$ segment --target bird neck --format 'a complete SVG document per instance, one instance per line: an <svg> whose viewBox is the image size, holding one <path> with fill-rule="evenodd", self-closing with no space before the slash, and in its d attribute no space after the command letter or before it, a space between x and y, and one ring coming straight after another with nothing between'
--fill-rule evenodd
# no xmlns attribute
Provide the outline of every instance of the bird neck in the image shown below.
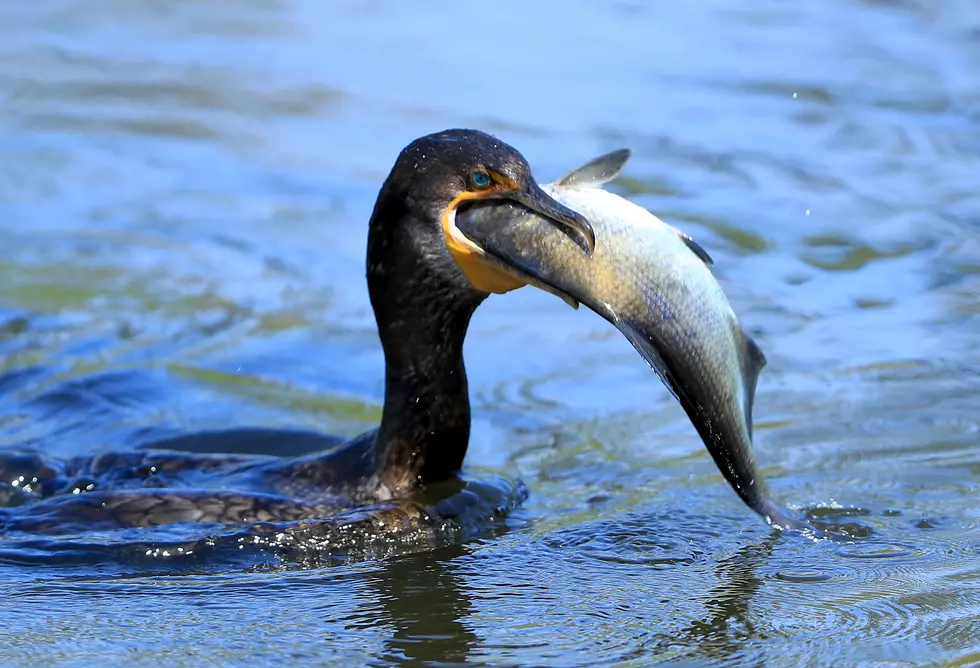
<svg viewBox="0 0 980 668"><path fill-rule="evenodd" d="M487 295L471 288L444 249L435 246L443 241L428 234L426 224L409 216L396 201L385 207L379 199L369 233L367 265L368 285L385 357L385 400L382 419L375 443L375 464L378 481L392 492L448 478L461 468L470 435L470 408L462 346L472 314Z"/></svg>
<svg viewBox="0 0 980 668"><path fill-rule="evenodd" d="M414 324L422 334L385 347L386 364L384 409L375 447L375 461L380 480L390 489L394 490L447 479L461 468L468 445L471 419L467 380L461 351L468 317L463 322L450 318L441 323L419 318ZM405 320L406 327L413 321Z"/></svg>

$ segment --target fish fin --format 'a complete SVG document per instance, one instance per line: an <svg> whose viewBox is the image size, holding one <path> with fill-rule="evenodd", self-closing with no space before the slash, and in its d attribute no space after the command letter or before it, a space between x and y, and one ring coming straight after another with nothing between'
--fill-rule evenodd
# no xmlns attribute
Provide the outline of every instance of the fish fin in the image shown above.
<svg viewBox="0 0 980 668"><path fill-rule="evenodd" d="M663 359L648 339L630 323L616 318L613 322L642 357L655 372L674 399L683 404L680 394L680 389Z"/></svg>
<svg viewBox="0 0 980 668"><path fill-rule="evenodd" d="M707 251L689 235L671 226L671 227L690 250L703 262L707 265L713 265L714 261Z"/></svg>
<svg viewBox="0 0 980 668"><path fill-rule="evenodd" d="M579 301L561 292L557 291L553 291L553 293L560 297L565 303L575 310L578 310L580 303Z"/></svg>
<svg viewBox="0 0 980 668"><path fill-rule="evenodd" d="M619 149L596 158L585 164L567 173L555 181L555 185L566 188L581 188L598 187L616 178L620 173L632 154L632 149Z"/></svg>
<svg viewBox="0 0 980 668"><path fill-rule="evenodd" d="M531 285L560 298L574 310L578 310L580 303L577 299L566 293L558 289L523 272L517 271L512 267L508 270L518 275L525 280Z"/></svg>
<svg viewBox="0 0 980 668"><path fill-rule="evenodd" d="M752 437L753 427L752 415L754 402L754 397L760 373L767 363L767 359L764 353L755 341L747 334L741 332L743 347L741 358L741 368L745 393L743 409L746 417L746 423L750 438Z"/></svg>

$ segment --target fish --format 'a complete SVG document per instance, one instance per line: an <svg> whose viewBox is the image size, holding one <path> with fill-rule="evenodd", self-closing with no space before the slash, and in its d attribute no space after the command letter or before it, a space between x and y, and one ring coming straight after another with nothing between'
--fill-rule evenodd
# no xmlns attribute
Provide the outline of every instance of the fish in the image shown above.
<svg viewBox="0 0 980 668"><path fill-rule="evenodd" d="M483 259L529 284L557 295L574 308L582 303L616 327L646 361L686 413L724 478L744 503L778 529L809 529L811 525L772 499L754 458L752 447L753 402L759 376L768 361L760 347L744 329L712 271L712 256L689 235L666 223L645 208L602 187L619 175L633 152L623 148L597 158L540 188L556 200L587 218L595 228L596 242L591 257L546 219L519 204L502 200L475 202L459 209L453 224L466 241L484 254Z"/></svg>

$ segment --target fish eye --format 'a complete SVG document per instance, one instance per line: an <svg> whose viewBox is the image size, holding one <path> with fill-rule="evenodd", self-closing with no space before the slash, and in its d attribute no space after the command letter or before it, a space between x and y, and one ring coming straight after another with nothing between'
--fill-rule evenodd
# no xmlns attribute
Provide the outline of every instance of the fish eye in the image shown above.
<svg viewBox="0 0 980 668"><path fill-rule="evenodd" d="M486 171L478 170L471 175L471 180L474 185L479 188L485 188L489 186L491 181L491 177Z"/></svg>

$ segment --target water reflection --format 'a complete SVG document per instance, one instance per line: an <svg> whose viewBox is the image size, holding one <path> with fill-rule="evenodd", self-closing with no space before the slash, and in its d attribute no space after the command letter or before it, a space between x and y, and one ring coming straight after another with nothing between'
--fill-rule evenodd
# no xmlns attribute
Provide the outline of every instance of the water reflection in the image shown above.
<svg viewBox="0 0 980 668"><path fill-rule="evenodd" d="M373 599L377 601L377 618L369 620L369 628L383 625L390 629L378 659L398 665L457 665L467 663L471 648L477 645L479 639L466 622L473 605L467 596L465 585L456 572L453 561L467 551L463 546L452 546L430 555L419 555L391 559L366 579ZM357 624L347 626L350 631L360 630Z"/></svg>
<svg viewBox="0 0 980 668"><path fill-rule="evenodd" d="M371 593L364 592L366 609L346 627L353 633L380 627L391 630L379 659L397 664L476 664L494 656L499 649L487 648L472 630L478 611L468 591L471 585L468 566L460 570L460 561L465 563L472 548L453 546L435 554L392 559L363 579ZM697 648L685 657L694 660L731 660L744 650L744 641L759 636L750 612L752 602L764 581L757 572L765 567L778 537L774 535L748 545L714 565L714 586L699 595L706 616L691 621L689 625L650 643L647 649L658 653L678 647ZM640 659L648 655L644 649L621 655L620 660ZM516 647L528 647L517 635L514 639Z"/></svg>
<svg viewBox="0 0 980 668"><path fill-rule="evenodd" d="M692 658L703 660L731 660L744 650L745 641L759 637L761 629L757 628L750 612L752 602L763 583L758 571L768 563L778 537L773 535L760 542L743 546L734 554L719 561L715 567L715 578L717 583L704 593L704 606L707 618L693 620L688 627L680 630L678 637L680 646L695 648Z"/></svg>

